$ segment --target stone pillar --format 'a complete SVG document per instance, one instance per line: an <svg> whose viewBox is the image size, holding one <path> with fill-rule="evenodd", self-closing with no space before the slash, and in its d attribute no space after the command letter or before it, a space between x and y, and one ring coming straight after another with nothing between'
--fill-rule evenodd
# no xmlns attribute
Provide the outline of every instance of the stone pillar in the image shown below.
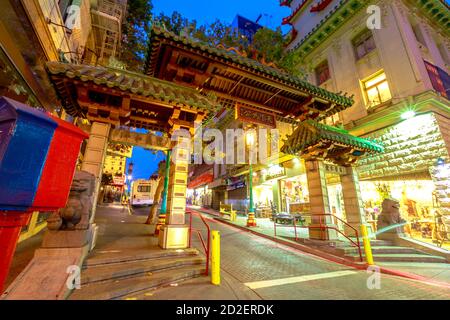
<svg viewBox="0 0 450 320"><path fill-rule="evenodd" d="M159 236L159 246L165 249L174 249L187 248L189 241L189 225L185 224L186 199L187 181L188 176L189 150L190 141L185 137L179 136L175 142L175 146L172 150L171 163L170 162L167 200L167 209L165 223L161 228Z"/></svg>
<svg viewBox="0 0 450 320"><path fill-rule="evenodd" d="M93 223L95 215L97 203L101 182L103 166L106 154L110 129L111 124L97 122L93 122L90 131L90 135L82 163L81 170L88 172L94 175L96 179L93 200L92 216L90 222Z"/></svg>
<svg viewBox="0 0 450 320"><path fill-rule="evenodd" d="M310 239L325 240L333 240L337 239L337 231L330 229L321 229L320 226L338 227L333 224L333 219L329 216L320 216L324 214L330 214L330 210L327 187L325 173L325 167L323 161L305 161L309 193L312 218L309 232Z"/></svg>
<svg viewBox="0 0 450 320"><path fill-rule="evenodd" d="M366 223L363 207L358 176L356 171L354 167L347 167L347 174L341 176L341 182L347 223L349 224L359 232L360 228L360 225ZM344 233L348 236L355 237L355 231L344 224Z"/></svg>

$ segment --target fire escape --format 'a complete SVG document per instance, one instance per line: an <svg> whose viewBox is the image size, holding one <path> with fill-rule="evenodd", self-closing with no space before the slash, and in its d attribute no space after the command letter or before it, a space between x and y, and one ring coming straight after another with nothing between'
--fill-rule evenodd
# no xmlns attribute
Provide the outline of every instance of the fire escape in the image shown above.
<svg viewBox="0 0 450 320"><path fill-rule="evenodd" d="M92 34L93 42L95 43L94 48L94 52L96 64L104 65L108 65L110 57L115 57L119 48L121 36L123 19L125 15L127 0L96 0L97 4L91 4Z"/></svg>

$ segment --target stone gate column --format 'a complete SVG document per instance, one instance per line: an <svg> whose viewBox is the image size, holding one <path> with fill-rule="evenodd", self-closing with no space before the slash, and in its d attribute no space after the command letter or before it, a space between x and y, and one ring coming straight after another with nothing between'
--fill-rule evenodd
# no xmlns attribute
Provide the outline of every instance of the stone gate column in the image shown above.
<svg viewBox="0 0 450 320"><path fill-rule="evenodd" d="M190 153L190 139L183 136L176 137L175 145L171 152L171 160L169 172L168 190L167 197L167 207L165 225L161 226L159 237L159 246L165 249L187 248L188 244L189 230L189 225L185 225L186 197L189 157Z"/></svg>
<svg viewBox="0 0 450 320"><path fill-rule="evenodd" d="M341 176L341 182L347 223L356 229L360 233L360 224L365 224L366 222L363 206L360 189L359 180L356 171L354 167L347 167L347 173ZM344 233L348 236L355 236L355 232L350 228L344 225Z"/></svg>
<svg viewBox="0 0 450 320"><path fill-rule="evenodd" d="M319 216L323 214L330 214L330 210L327 187L325 173L325 167L323 161L305 161L309 193L312 218L311 224L309 230L309 235L310 239L325 240L333 240L337 239L337 231L330 229L322 229L319 227L323 226L336 227L333 223L332 217L328 216Z"/></svg>
<svg viewBox="0 0 450 320"><path fill-rule="evenodd" d="M90 222L93 223L97 204L97 200L100 188L102 175L103 166L106 154L110 129L111 125L106 123L93 122L90 131L90 135L85 152L81 168L82 171L86 171L92 174L96 177L96 180L93 198L93 204L91 220Z"/></svg>

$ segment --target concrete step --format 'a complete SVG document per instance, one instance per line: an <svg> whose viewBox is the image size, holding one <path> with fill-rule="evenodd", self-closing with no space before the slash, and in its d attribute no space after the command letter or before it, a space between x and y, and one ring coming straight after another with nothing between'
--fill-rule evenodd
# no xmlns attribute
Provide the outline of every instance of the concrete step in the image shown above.
<svg viewBox="0 0 450 320"><path fill-rule="evenodd" d="M425 254L411 254L375 254L373 255L375 263L377 262L407 262L428 263L446 263L446 259L442 257L438 256L434 256ZM347 255L345 257L350 259L354 261L359 261L359 255L355 254ZM363 256L364 258L364 253Z"/></svg>
<svg viewBox="0 0 450 320"><path fill-rule="evenodd" d="M421 254L423 253L413 248L408 247L386 246L373 246L372 249L373 254ZM347 255L351 254L355 254L359 253L357 248L353 246L354 247L347 247L337 248L335 249L338 254ZM361 250L364 250L362 246Z"/></svg>
<svg viewBox="0 0 450 320"><path fill-rule="evenodd" d="M96 252L87 259L82 267L87 268L93 266L105 265L118 264L126 262L134 262L140 260L150 260L166 258L171 257L194 256L199 254L198 250L191 248L186 249L168 250L127 250L126 252L120 251Z"/></svg>
<svg viewBox="0 0 450 320"><path fill-rule="evenodd" d="M393 244L393 242L384 240L376 240L372 239L370 240L372 248L373 247L386 246L392 246ZM341 248L350 247L353 245L348 241L335 241L329 244L332 245L330 246L337 248ZM352 238L353 241L357 242L356 239L357 238ZM362 241L360 238L360 242L362 246Z"/></svg>
<svg viewBox="0 0 450 320"><path fill-rule="evenodd" d="M110 264L104 264L89 266L85 269L83 271L81 275L81 285L102 281L115 280L122 278L134 276L145 273L171 269L186 266L205 265L206 259L199 256L193 255L191 256L177 256L148 260L138 260L134 261Z"/></svg>
<svg viewBox="0 0 450 320"><path fill-rule="evenodd" d="M74 290L68 300L108 300L119 299L127 295L137 292L151 289L197 277L203 274L204 270L204 266L197 265L195 266L184 266L176 269L166 270L128 278L117 280L98 282L84 285L78 290Z"/></svg>

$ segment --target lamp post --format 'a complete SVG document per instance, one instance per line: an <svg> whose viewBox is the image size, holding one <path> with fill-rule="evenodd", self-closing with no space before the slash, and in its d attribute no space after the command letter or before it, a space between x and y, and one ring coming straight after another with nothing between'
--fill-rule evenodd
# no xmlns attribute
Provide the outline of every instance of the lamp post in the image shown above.
<svg viewBox="0 0 450 320"><path fill-rule="evenodd" d="M255 143L255 134L254 130L249 130L246 134L246 142L249 152L249 205L249 209L247 222L247 226L250 227L255 227L256 225L255 214L255 210L253 200L253 176L252 159L251 154L253 154L252 149L254 147Z"/></svg>

